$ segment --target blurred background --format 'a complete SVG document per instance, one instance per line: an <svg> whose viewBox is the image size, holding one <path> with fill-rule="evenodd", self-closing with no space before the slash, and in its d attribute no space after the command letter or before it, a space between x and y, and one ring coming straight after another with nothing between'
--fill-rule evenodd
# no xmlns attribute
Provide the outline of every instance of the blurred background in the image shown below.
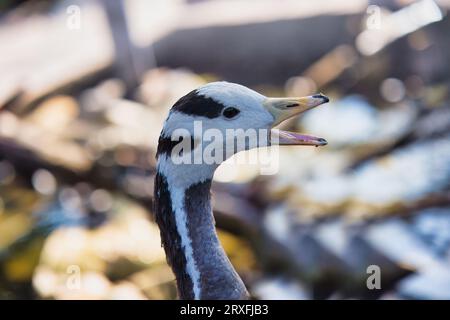
<svg viewBox="0 0 450 320"><path fill-rule="evenodd" d="M287 123L283 127L324 137L330 144L323 148L281 148L279 173L262 177L255 165L223 165L216 174L213 187L215 216L222 244L255 299L450 299L450 24L448 0L309 1L305 0L138 0L111 1L39 0L0 0L0 299L176 299L176 285L160 244L159 231L151 215L157 138L169 108L178 98L206 82L222 79L246 85L269 96L301 96L323 91L332 102ZM381 275L380 289L369 290L366 280L380 267Z"/></svg>

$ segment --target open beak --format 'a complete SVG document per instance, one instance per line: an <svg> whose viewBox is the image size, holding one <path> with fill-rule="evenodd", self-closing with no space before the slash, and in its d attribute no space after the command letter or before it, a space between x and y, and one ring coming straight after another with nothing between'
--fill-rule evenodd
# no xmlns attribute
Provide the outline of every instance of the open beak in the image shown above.
<svg viewBox="0 0 450 320"><path fill-rule="evenodd" d="M318 94L299 98L267 98L263 106L274 116L273 128L282 122L297 115L329 101L328 97L321 94ZM271 144L286 145L302 145L323 146L328 143L325 139L313 136L275 129L271 129Z"/></svg>

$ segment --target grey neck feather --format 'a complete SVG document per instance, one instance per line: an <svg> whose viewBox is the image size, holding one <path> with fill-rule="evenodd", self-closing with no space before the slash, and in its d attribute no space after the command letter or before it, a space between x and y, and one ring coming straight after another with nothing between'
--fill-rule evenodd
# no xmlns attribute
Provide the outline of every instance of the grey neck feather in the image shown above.
<svg viewBox="0 0 450 320"><path fill-rule="evenodd" d="M247 291L242 281L231 264L220 243L215 230L215 223L211 208L210 195L211 180L207 181L193 185L186 190L185 197L185 208L188 219L187 221L188 229L192 244L194 257L200 274L200 285L201 299L243 299L248 296Z"/></svg>
<svg viewBox="0 0 450 320"><path fill-rule="evenodd" d="M159 172L155 184L155 195L158 199L155 208L156 220L160 228L164 248L169 262L176 276L180 298L185 299L199 298L204 299L248 299L248 293L242 281L233 267L224 251L216 234L215 223L211 208L210 195L211 180L193 184L184 191L184 198L183 213L186 218L186 229L191 242L192 254L198 278L195 285L196 279L192 279L188 271L188 264L193 262L187 256L186 250L181 243L181 237L174 223L166 223L175 213L171 205L162 203L162 201L169 201L171 189L169 185L158 182L162 178L167 181ZM193 292L196 284L198 289L197 295Z"/></svg>

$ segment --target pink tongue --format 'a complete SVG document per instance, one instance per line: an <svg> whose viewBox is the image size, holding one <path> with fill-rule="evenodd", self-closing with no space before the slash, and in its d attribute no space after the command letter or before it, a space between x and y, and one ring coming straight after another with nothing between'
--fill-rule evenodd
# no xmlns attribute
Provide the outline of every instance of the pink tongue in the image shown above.
<svg viewBox="0 0 450 320"><path fill-rule="evenodd" d="M309 142L313 142L318 141L323 139L314 136L299 134L299 133L283 131L280 131L280 137L282 137L288 139L293 139L301 141Z"/></svg>
<svg viewBox="0 0 450 320"><path fill-rule="evenodd" d="M312 142L325 141L324 139L316 137L298 133L294 132L286 131L281 131L280 129L280 138L285 138L285 139L301 141L308 142Z"/></svg>
<svg viewBox="0 0 450 320"><path fill-rule="evenodd" d="M282 145L305 145L322 146L327 145L327 141L325 139L309 135L302 134L293 132L285 131L277 129L272 129L271 134L271 139L272 143Z"/></svg>

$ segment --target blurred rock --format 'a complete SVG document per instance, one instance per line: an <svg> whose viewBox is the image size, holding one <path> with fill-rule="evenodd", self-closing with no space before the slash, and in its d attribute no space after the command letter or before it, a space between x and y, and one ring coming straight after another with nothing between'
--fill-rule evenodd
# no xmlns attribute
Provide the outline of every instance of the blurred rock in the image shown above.
<svg viewBox="0 0 450 320"><path fill-rule="evenodd" d="M399 294L408 299L446 300L450 299L450 272L448 269L436 268L431 268L422 272L410 276L399 283L398 288Z"/></svg>
<svg viewBox="0 0 450 320"><path fill-rule="evenodd" d="M438 267L442 265L443 260L433 253L430 249L414 232L410 226L400 219L393 218L375 224L369 227L365 233L366 239L376 248L382 252L388 257L399 264L418 270L424 270L433 267Z"/></svg>
<svg viewBox="0 0 450 320"><path fill-rule="evenodd" d="M254 285L253 290L254 294L258 299L267 300L303 300L310 299L308 292L303 286L296 282L290 279L276 278L267 278L259 281Z"/></svg>
<svg viewBox="0 0 450 320"><path fill-rule="evenodd" d="M438 192L445 189L450 178L450 146L448 137L430 141L420 142L397 149L387 155L375 159L366 163L352 172L346 173L329 174L299 181L294 175L284 178L291 182L292 186L299 190L289 196L292 207L302 207L304 212L321 213L332 212L337 210L346 212L350 215L362 217L373 214L380 214L399 210L413 201L421 199L433 192Z"/></svg>
<svg viewBox="0 0 450 320"><path fill-rule="evenodd" d="M432 248L434 252L440 256L450 253L450 208L431 208L419 211L413 219L413 224L412 226L417 234Z"/></svg>

